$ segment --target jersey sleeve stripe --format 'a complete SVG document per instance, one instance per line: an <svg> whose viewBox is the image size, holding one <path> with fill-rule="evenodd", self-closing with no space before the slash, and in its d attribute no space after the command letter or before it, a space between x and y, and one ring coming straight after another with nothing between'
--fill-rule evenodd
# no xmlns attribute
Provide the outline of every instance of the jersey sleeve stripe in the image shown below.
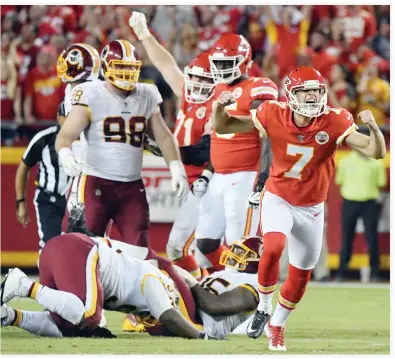
<svg viewBox="0 0 395 359"><path fill-rule="evenodd" d="M146 280L150 277L152 277L158 279L163 286L164 287L165 287L162 279L156 275L154 274L147 274L145 275L144 275L143 279L142 279L140 288L141 290L141 294L144 295L144 288Z"/></svg>
<svg viewBox="0 0 395 359"><path fill-rule="evenodd" d="M257 291L252 285L248 284L243 284L238 287L240 287L244 288L250 291L254 296L258 304L259 302L259 295Z"/></svg>
<svg viewBox="0 0 395 359"><path fill-rule="evenodd" d="M337 139L336 144L337 146L341 145L344 139L353 132L358 129L358 126L355 124L353 124Z"/></svg>
<svg viewBox="0 0 395 359"><path fill-rule="evenodd" d="M257 117L256 110L257 109L252 109L254 110L250 110L250 111L254 125L259 131L262 135L264 137L268 136L267 135L266 131L262 125L259 121Z"/></svg>
<svg viewBox="0 0 395 359"><path fill-rule="evenodd" d="M31 149L34 145L36 143L42 138L45 136L49 135L57 131L58 127L57 126L53 126L49 128L41 131L36 134L30 142L22 157L24 159L26 158Z"/></svg>
<svg viewBox="0 0 395 359"><path fill-rule="evenodd" d="M251 89L251 97L255 97L259 95L271 95L275 97L277 100L278 95L278 91L274 88L269 86L260 86L262 87L258 87Z"/></svg>

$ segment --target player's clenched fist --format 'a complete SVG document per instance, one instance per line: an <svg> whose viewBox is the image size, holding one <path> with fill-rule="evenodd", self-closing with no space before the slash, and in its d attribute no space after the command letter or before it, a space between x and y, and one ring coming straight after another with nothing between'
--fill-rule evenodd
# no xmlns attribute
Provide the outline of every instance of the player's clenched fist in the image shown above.
<svg viewBox="0 0 395 359"><path fill-rule="evenodd" d="M223 106L227 106L235 102L236 101L232 93L233 92L227 91L223 91L218 98L217 102L221 105Z"/></svg>
<svg viewBox="0 0 395 359"><path fill-rule="evenodd" d="M377 124L376 123L373 115L371 111L369 110L364 110L360 112L357 117L363 122L363 123L372 128L377 128Z"/></svg>
<svg viewBox="0 0 395 359"><path fill-rule="evenodd" d="M141 41L150 36L150 31L148 30L146 18L145 14L144 14L140 12L134 11L129 19L129 24L130 26L133 30L140 41Z"/></svg>

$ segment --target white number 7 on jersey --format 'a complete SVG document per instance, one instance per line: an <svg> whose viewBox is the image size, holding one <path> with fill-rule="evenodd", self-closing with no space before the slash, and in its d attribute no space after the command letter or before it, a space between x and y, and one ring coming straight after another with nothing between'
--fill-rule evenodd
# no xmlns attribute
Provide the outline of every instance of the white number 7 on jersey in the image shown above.
<svg viewBox="0 0 395 359"><path fill-rule="evenodd" d="M301 179L301 173L304 168L312 158L314 153L314 147L307 147L289 144L287 146L287 155L295 156L299 154L301 156L290 170L290 171L284 173L284 176L297 179Z"/></svg>

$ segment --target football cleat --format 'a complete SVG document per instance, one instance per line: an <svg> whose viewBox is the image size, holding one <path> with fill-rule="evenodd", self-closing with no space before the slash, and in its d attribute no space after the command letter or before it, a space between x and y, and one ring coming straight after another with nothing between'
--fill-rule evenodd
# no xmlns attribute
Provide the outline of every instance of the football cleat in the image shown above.
<svg viewBox="0 0 395 359"><path fill-rule="evenodd" d="M128 314L124 321L123 326L123 331L126 332L145 332L146 330L144 325L141 321L140 317L132 314Z"/></svg>
<svg viewBox="0 0 395 359"><path fill-rule="evenodd" d="M15 313L13 317L12 315L14 312L12 309L4 305L2 306L1 307L1 326L9 326L12 321L13 321L15 315Z"/></svg>
<svg viewBox="0 0 395 359"><path fill-rule="evenodd" d="M284 335L284 327L276 326L271 326L270 324L270 333L269 346L269 350L276 351L285 351L287 350L285 346Z"/></svg>
<svg viewBox="0 0 395 359"><path fill-rule="evenodd" d="M270 318L270 315L262 311L257 310L255 313L253 318L249 324L246 331L248 336L251 338L256 339L260 337L264 331L264 329Z"/></svg>
<svg viewBox="0 0 395 359"><path fill-rule="evenodd" d="M0 295L0 305L7 303L15 297L17 296L21 296L19 292L20 286L20 282L22 278L27 278L26 274L18 268L10 269L4 280L1 284Z"/></svg>

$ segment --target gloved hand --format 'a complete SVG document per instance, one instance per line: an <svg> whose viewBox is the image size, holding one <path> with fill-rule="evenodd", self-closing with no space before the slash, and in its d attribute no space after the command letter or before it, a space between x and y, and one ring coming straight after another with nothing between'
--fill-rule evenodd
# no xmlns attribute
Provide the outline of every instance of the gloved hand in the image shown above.
<svg viewBox="0 0 395 359"><path fill-rule="evenodd" d="M73 154L71 149L68 147L64 147L59 150L58 154L60 162L60 163L63 167L65 172L68 176L74 177L80 175L82 170L82 164L77 162Z"/></svg>
<svg viewBox="0 0 395 359"><path fill-rule="evenodd" d="M145 14L140 12L134 11L129 19L129 24L130 26L133 30L140 42L146 38L151 35L149 30L147 26L147 22Z"/></svg>
<svg viewBox="0 0 395 359"><path fill-rule="evenodd" d="M249 206L254 208L259 207L261 193L265 185L266 181L268 177L267 174L262 172L260 174L256 185L248 200L249 202Z"/></svg>
<svg viewBox="0 0 395 359"><path fill-rule="evenodd" d="M196 198L200 198L203 196L207 189L209 181L211 178L213 174L212 172L208 170L204 170L199 178L193 182L191 189L191 190L193 194Z"/></svg>
<svg viewBox="0 0 395 359"><path fill-rule="evenodd" d="M189 190L189 187L184 167L181 161L177 160L173 160L169 165L169 169L171 173L172 177L172 187L174 192L178 191L177 192L177 196L178 198L182 198L186 196Z"/></svg>

